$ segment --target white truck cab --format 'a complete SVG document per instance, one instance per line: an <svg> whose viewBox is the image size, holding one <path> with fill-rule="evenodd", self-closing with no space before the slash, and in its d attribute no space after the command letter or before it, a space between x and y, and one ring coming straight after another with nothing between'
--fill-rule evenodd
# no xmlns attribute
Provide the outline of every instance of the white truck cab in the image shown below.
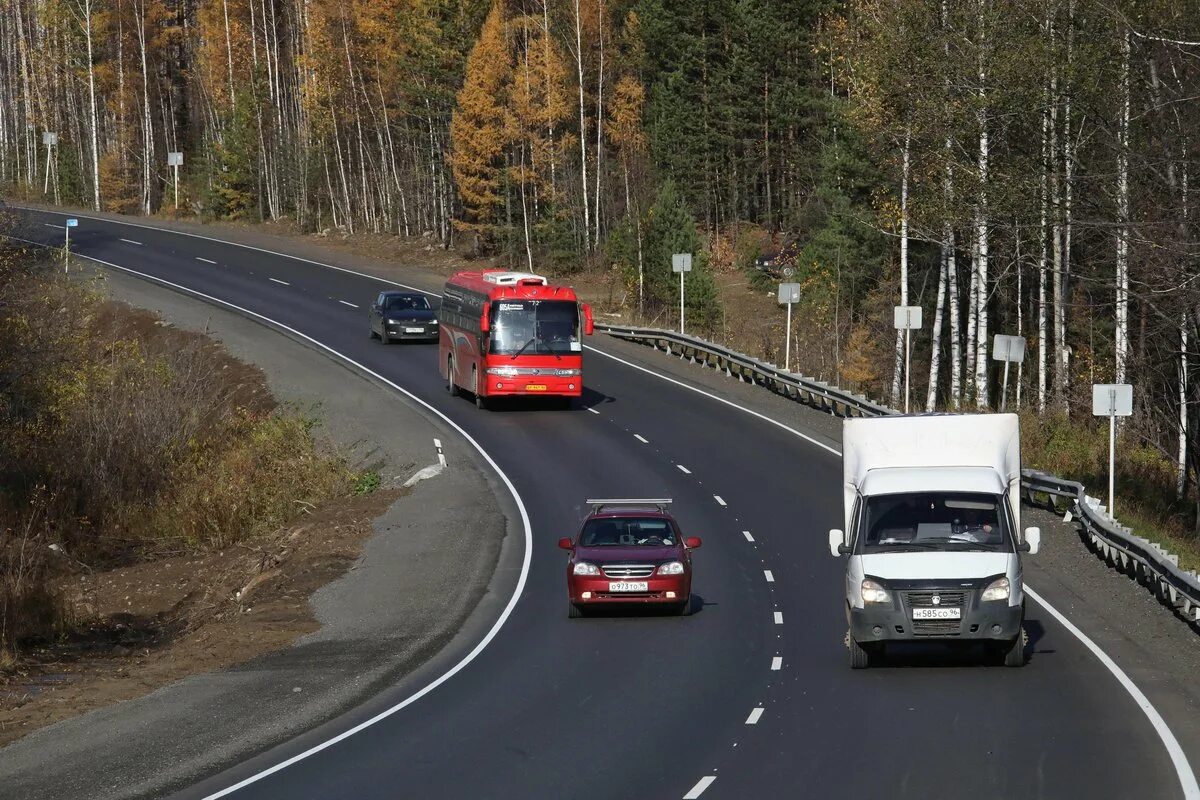
<svg viewBox="0 0 1200 800"><path fill-rule="evenodd" d="M947 414L848 419L843 423L844 528L831 530L828 543L833 556L848 555L846 578L847 643L852 668L865 668L881 655L888 642L903 640L974 640L983 642L1010 666L1024 665L1022 552L1037 553L1041 530L1020 528L1020 438L1016 414Z"/></svg>

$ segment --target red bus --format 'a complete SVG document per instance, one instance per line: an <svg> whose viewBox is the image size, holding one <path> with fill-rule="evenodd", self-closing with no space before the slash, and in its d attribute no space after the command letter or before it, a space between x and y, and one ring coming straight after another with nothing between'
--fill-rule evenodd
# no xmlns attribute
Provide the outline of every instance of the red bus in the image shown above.
<svg viewBox="0 0 1200 800"><path fill-rule="evenodd" d="M593 334L593 318L590 306L579 302L573 288L552 285L541 275L500 270L479 271L453 274L445 286L438 315L440 323L439 366L452 396L464 389L473 394L477 406L484 407L489 398L501 396L557 396L569 399L582 395L582 345L580 333Z"/></svg>

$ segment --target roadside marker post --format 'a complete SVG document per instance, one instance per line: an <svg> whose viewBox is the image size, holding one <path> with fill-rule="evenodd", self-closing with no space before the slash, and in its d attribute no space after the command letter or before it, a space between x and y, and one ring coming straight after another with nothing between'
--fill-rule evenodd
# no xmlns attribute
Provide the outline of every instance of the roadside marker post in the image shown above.
<svg viewBox="0 0 1200 800"><path fill-rule="evenodd" d="M1131 416L1133 401L1131 384L1093 384L1093 416L1108 416L1110 424L1109 457L1108 515L1115 519L1114 475L1115 471L1115 419L1119 416Z"/></svg>
<svg viewBox="0 0 1200 800"><path fill-rule="evenodd" d="M904 331L904 349L905 353L904 366L904 413L909 414L910 393L909 388L910 360L910 331L920 329L922 325L922 310L920 306L894 306L894 325L895 329Z"/></svg>
<svg viewBox="0 0 1200 800"><path fill-rule="evenodd" d="M183 163L183 153L176 151L168 152L168 166L173 167L174 177L174 208L178 211L179 168Z"/></svg>
<svg viewBox="0 0 1200 800"><path fill-rule="evenodd" d="M785 338L785 358L784 371L790 373L790 343L792 336L792 305L800 301L800 283L780 283L778 291L778 303L787 305L787 318Z"/></svg>
<svg viewBox="0 0 1200 800"><path fill-rule="evenodd" d="M78 227L78 219L73 218L69 218L65 221L64 232L65 230L64 253L64 273L68 272L69 262L69 240L71 227Z"/></svg>
<svg viewBox="0 0 1200 800"><path fill-rule="evenodd" d="M1025 343L1025 337L997 334L993 338L992 356L993 360L1004 362L1003 384L1000 411L1006 411L1007 392L1010 364L1023 362Z"/></svg>
<svg viewBox="0 0 1200 800"><path fill-rule="evenodd" d="M685 273L690 272L692 268L692 254L688 253L678 253L672 255L672 271L678 273L680 278L680 334L683 335L684 331L685 304L684 299L684 279Z"/></svg>
<svg viewBox="0 0 1200 800"><path fill-rule="evenodd" d="M45 176L43 193L44 197L48 192L50 174L53 165L52 154L52 150L58 145L58 134L55 132L45 131L42 136L42 140L47 149ZM56 196L57 194L57 176L56 178Z"/></svg>

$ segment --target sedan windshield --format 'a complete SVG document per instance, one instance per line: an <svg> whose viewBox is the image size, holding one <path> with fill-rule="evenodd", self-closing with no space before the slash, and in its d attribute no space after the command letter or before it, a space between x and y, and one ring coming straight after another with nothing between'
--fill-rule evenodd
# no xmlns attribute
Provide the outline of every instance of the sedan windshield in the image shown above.
<svg viewBox="0 0 1200 800"><path fill-rule="evenodd" d="M425 297L417 295L400 295L391 297L387 301L386 309L393 312L397 311L414 310L429 310L430 306L428 301Z"/></svg>
<svg viewBox="0 0 1200 800"><path fill-rule="evenodd" d="M983 494L951 493L912 493L866 497L860 532L863 553L931 550L950 551L976 550L997 551L1011 550L1006 513L1001 498Z"/></svg>
<svg viewBox="0 0 1200 800"><path fill-rule="evenodd" d="M581 352L577 303L570 301L500 300L491 305L491 354L516 356L524 354L552 354L557 355Z"/></svg>
<svg viewBox="0 0 1200 800"><path fill-rule="evenodd" d="M579 540L579 545L583 547L622 546L673 546L676 542L675 531L668 520L657 518L602 518L589 520L585 525Z"/></svg>

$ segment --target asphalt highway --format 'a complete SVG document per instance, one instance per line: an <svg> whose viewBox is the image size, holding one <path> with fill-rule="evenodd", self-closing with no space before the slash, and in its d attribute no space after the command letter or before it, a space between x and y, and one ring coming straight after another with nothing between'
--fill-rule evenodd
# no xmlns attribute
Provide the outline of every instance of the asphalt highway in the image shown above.
<svg viewBox="0 0 1200 800"><path fill-rule="evenodd" d="M532 523L532 552L523 592L495 638L457 674L417 701L351 736L266 775L261 773L313 746L312 740L281 745L183 792L183 798L204 798L249 781L226 796L238 798L866 798L1184 798L1178 767L1149 718L1101 661L1042 606L1029 603L1032 661L1022 670L984 665L956 652L912 652L885 668L851 672L844 647L843 562L828 556L826 530L842 526L839 453L801 435L605 355L614 348L596 335L584 360L585 397L571 411L510 405L481 412L466 398L451 398L437 371L435 346L381 344L368 338L366 308L387 282L257 250L178 233L84 218L71 234L73 251L225 301L287 326L402 386L461 426L485 449L518 491ZM698 611L688 618L631 614L568 620L560 536L573 536L593 496L666 496L686 534L704 538L695 558ZM32 212L21 236L55 245L62 243L64 214Z"/></svg>

